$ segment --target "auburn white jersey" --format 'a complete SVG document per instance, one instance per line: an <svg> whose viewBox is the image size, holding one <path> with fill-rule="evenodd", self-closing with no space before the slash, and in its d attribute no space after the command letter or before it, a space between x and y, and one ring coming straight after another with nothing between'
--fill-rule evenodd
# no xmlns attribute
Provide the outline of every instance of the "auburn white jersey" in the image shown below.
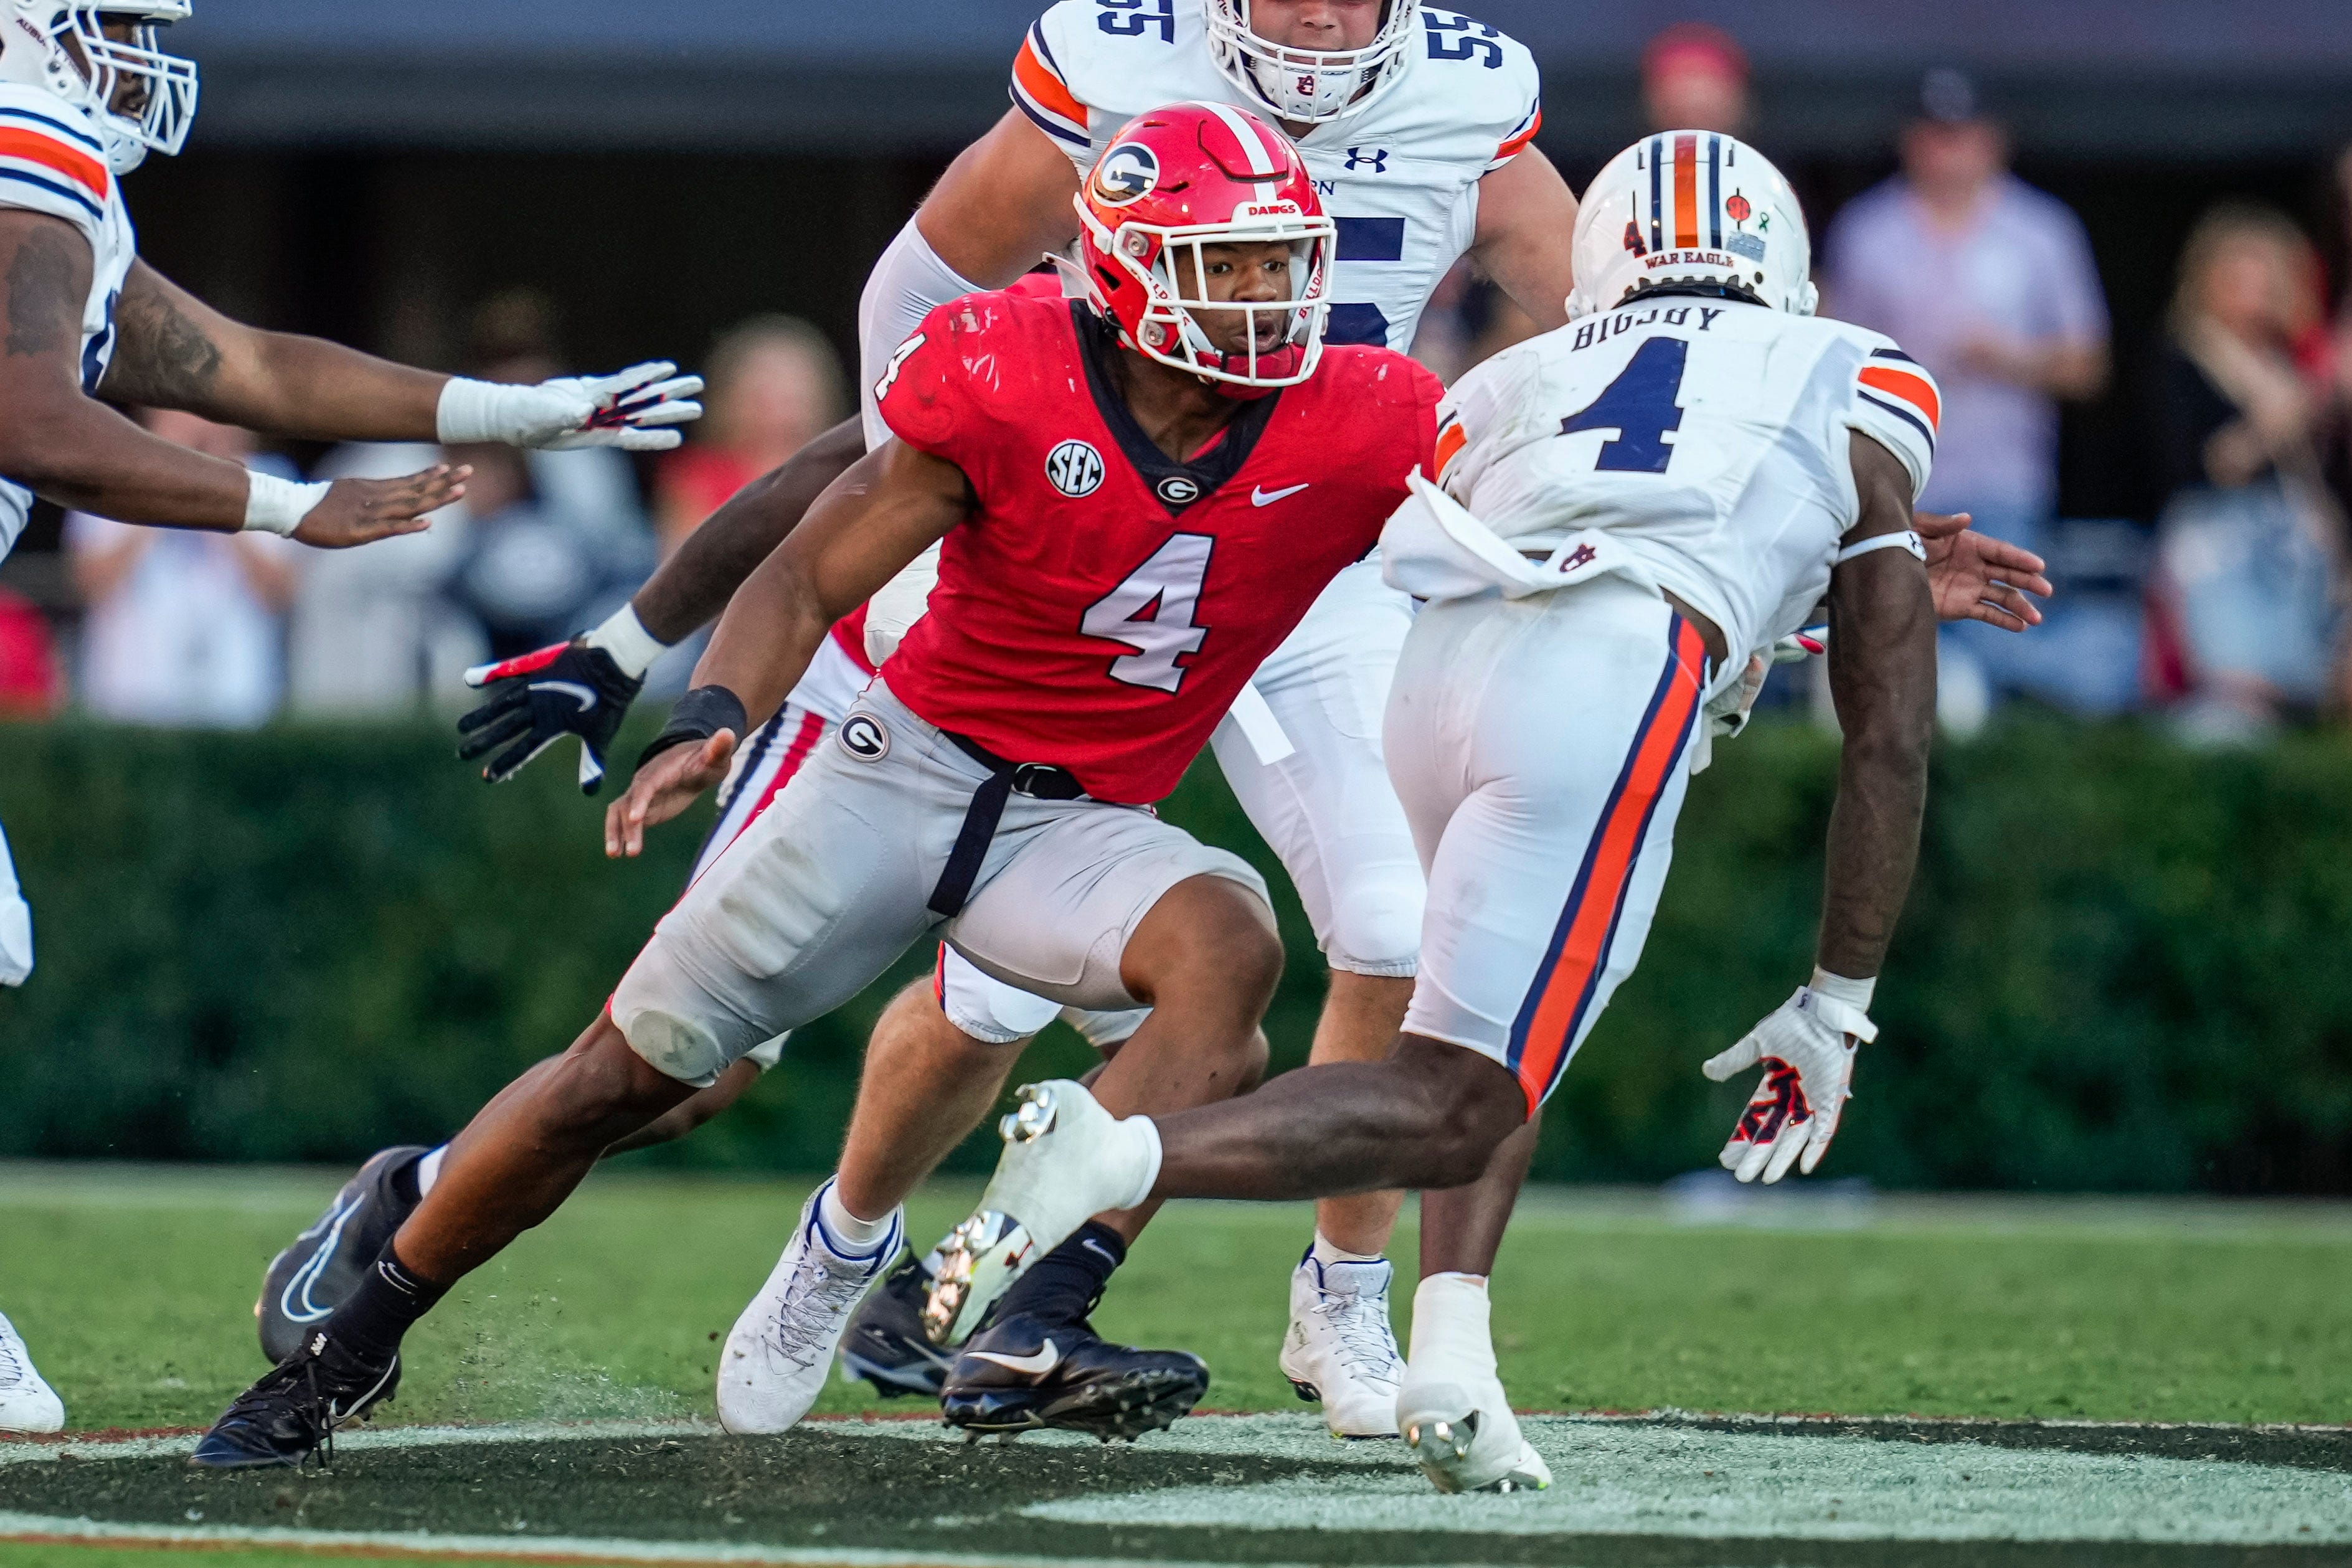
<svg viewBox="0 0 2352 1568"><path fill-rule="evenodd" d="M1528 50L1494 27L1458 14L1423 6L1402 80L1360 113L1316 126L1297 143L1338 230L1327 341L1409 350L1429 295L1474 238L1478 180L1524 150L1541 124L1538 72ZM1065 149L1083 176L1134 115L1174 101L1201 100L1235 103L1278 125L1274 110L1223 76L1212 57L1201 0L1059 0L1034 23L1016 57L1011 89L1014 104Z"/></svg>
<svg viewBox="0 0 2352 1568"><path fill-rule="evenodd" d="M81 110L43 90L15 83L0 83L0 205L41 213L72 225L89 243L93 256L92 281L80 325L80 379L84 393L94 394L114 352L114 307L136 254L134 232L97 131ZM23 530L34 499L27 489L0 476L0 557L5 557Z"/></svg>
<svg viewBox="0 0 2352 1568"><path fill-rule="evenodd" d="M1465 374L1442 405L1436 452L1442 489L1510 548L1510 561L1556 550L1591 530L1594 550L1622 551L1631 566L1717 623L1735 656L1798 629L1826 591L1839 541L1859 520L1849 432L1860 430L1902 460L1917 494L1931 468L1941 404L1934 379L1889 339L1854 325L1718 299L1667 295L1584 318L1509 349ZM1563 558L1550 564L1559 574L1586 563Z"/></svg>

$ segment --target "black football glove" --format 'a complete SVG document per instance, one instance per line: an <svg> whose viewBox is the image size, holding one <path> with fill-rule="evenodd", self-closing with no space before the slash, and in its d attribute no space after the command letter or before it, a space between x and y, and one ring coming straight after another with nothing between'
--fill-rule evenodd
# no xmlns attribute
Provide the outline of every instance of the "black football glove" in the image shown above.
<svg viewBox="0 0 2352 1568"><path fill-rule="evenodd" d="M484 766L483 776L488 783L505 783L546 749L566 735L577 736L583 744L578 780L584 795L598 794L605 774L604 754L644 680L625 675L607 653L577 638L513 658L468 668L464 679L471 687L495 687L488 700L458 720L464 739L457 754L469 762L505 745L506 749Z"/></svg>

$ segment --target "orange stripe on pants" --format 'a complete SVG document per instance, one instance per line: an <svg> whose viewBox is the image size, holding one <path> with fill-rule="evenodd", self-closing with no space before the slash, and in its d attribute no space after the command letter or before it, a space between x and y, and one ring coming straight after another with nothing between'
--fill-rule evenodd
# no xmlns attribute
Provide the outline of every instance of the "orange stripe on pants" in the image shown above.
<svg viewBox="0 0 2352 1568"><path fill-rule="evenodd" d="M1675 668L1665 696L1634 740L1632 756L1613 801L1597 829L1577 906L1562 914L1569 931L1549 973L1538 977L1541 991L1517 1068L1532 1113L1540 1103L1571 1044L1585 998L1597 982L1653 809L1665 786L1699 701L1706 650L1693 625L1677 616L1674 642Z"/></svg>

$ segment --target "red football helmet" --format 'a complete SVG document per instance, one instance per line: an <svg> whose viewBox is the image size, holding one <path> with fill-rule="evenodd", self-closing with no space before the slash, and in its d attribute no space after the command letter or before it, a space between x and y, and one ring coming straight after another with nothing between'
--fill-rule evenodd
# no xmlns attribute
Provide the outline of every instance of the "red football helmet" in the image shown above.
<svg viewBox="0 0 2352 1568"><path fill-rule="evenodd" d="M1320 354L1329 305L1325 294L1336 226L1323 213L1311 177L1289 140L1246 110L1221 103L1188 102L1148 111L1133 119L1100 157L1075 200L1081 225L1081 255L1093 308L1117 330L1121 343L1157 361L1239 388L1271 388L1297 384L1312 374ZM1242 304L1210 299L1203 249L1209 246L1283 243L1291 248L1289 296L1278 300ZM1245 351L1230 355L1218 350L1195 318L1202 310L1246 311L1252 330ZM1257 328L1262 312L1280 312L1281 330L1271 348L1260 349Z"/></svg>

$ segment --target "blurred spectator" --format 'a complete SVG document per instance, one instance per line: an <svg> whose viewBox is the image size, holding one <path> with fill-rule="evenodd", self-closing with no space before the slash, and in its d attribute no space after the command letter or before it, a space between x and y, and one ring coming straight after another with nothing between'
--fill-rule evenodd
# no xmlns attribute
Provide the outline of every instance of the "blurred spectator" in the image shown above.
<svg viewBox="0 0 2352 1568"><path fill-rule="evenodd" d="M843 368L830 342L813 325L793 316L772 314L754 317L728 331L714 345L706 368L705 415L692 428L688 444L663 458L656 483L656 511L660 547L665 559L698 525L744 485L785 462L809 441L844 417L849 407Z"/></svg>
<svg viewBox="0 0 2352 1568"><path fill-rule="evenodd" d="M2312 247L2289 218L2266 207L2231 203L2209 212L2192 233L2181 259L2158 389L2159 458L2169 497L2159 525L2159 560L2191 698L2179 713L2185 733L2210 742L2250 738L2273 726L2283 707L2314 707L2328 695L2336 662L2336 584L2343 521L2323 479L2317 444L2331 404L2326 385L2298 365L2296 349L2321 319Z"/></svg>
<svg viewBox="0 0 2352 1568"><path fill-rule="evenodd" d="M2352 146L2344 148L2334 165L2334 216L2337 227L2336 242L2342 272L2337 280L2334 319L2320 369L2333 407L2325 457L2329 480L2339 511L2352 513Z"/></svg>
<svg viewBox="0 0 2352 1568"><path fill-rule="evenodd" d="M298 545L274 535L142 528L77 511L67 516L65 535L78 586L89 608L81 630L79 689L81 703L98 716L126 722L187 727L252 728L268 721L283 696L282 615L292 596ZM154 435L210 455L259 468L248 434L184 412L158 410L142 417Z"/></svg>
<svg viewBox="0 0 2352 1568"><path fill-rule="evenodd" d="M651 542L640 528L614 526L612 515L583 513L564 492L542 493L534 488L540 466L526 461L527 455L501 444L450 447L449 458L474 468L463 504L473 521L465 549L450 582L449 593L483 627L492 658L509 658L566 638L603 619L649 575L655 563Z"/></svg>
<svg viewBox="0 0 2352 1568"><path fill-rule="evenodd" d="M348 718L407 714L430 700L454 703L465 695L459 674L488 652L485 634L441 594L467 547L470 521L462 500L433 515L428 531L383 541L360 550L304 552L292 610L289 647L289 701L293 710L309 715ZM352 443L331 450L312 473L312 479L390 478L415 471L439 459L437 447L398 443Z"/></svg>
<svg viewBox="0 0 2352 1568"><path fill-rule="evenodd" d="M1643 105L1651 131L1687 129L1743 135L1749 118L1749 67L1745 52L1728 34L1703 23L1682 23L1664 28L1644 49L1642 63Z"/></svg>
<svg viewBox="0 0 2352 1568"><path fill-rule="evenodd" d="M0 588L0 720L46 718L57 710L62 695L54 636L45 616L31 601Z"/></svg>
<svg viewBox="0 0 2352 1568"><path fill-rule="evenodd" d="M2084 226L2069 208L2008 173L2005 132L1980 110L1972 83L1958 71L1938 68L1923 82L1920 114L1903 132L1901 174L1849 203L1829 228L1824 251L1828 312L1890 335L1934 373L1942 391L1942 415L1934 474L1919 503L1929 510L1971 512L1977 528L2046 554L2056 495L2057 402L2095 397L2107 379L2108 317ZM1946 631L1940 700L1948 723L1972 729L1998 690L2023 686L2021 639L1973 622ZM2062 689L2043 693L2063 701L2078 695Z"/></svg>
<svg viewBox="0 0 2352 1568"><path fill-rule="evenodd" d="M465 500L436 515L431 530L356 551L309 554L297 600L290 657L294 704L302 711L341 716L406 712L425 702L462 703L461 670L494 653L521 652L593 624L617 605L652 570L653 550L629 459L610 447L549 452L466 447L446 455L477 468ZM565 373L553 343L552 307L535 290L512 290L490 298L473 313L467 336L467 373L485 379L530 384ZM358 442L331 451L315 477L390 477L436 461L432 447Z"/></svg>

